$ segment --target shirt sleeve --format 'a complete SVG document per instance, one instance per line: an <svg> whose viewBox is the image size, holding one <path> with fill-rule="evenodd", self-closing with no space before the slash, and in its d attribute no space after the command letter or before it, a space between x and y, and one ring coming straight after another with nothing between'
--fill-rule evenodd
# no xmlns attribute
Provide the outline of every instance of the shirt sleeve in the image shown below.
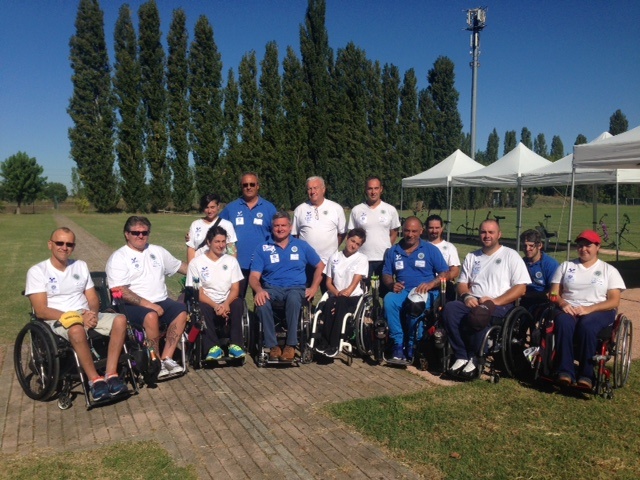
<svg viewBox="0 0 640 480"><path fill-rule="evenodd" d="M458 283L469 283L470 278L469 278L473 263L474 255L472 251L471 253L467 254L463 263L458 281Z"/></svg>
<svg viewBox="0 0 640 480"><path fill-rule="evenodd" d="M159 246L162 257L164 268L165 275L171 276L175 274L181 268L182 262L176 258L169 252L165 249Z"/></svg>
<svg viewBox="0 0 640 480"><path fill-rule="evenodd" d="M193 278L199 278L199 274L196 260L197 256L189 263L188 268L187 274L185 282L185 286L190 287L192 287L194 282L193 283Z"/></svg>
<svg viewBox="0 0 640 480"><path fill-rule="evenodd" d="M120 252L121 251L117 251L112 254L107 263L106 270L108 281L110 288L126 286L131 284L129 273L126 260Z"/></svg>
<svg viewBox="0 0 640 480"><path fill-rule="evenodd" d="M343 207L340 204L336 203L337 210L338 216L338 224L337 229L339 234L345 234L347 231L347 225Z"/></svg>
<svg viewBox="0 0 640 480"><path fill-rule="evenodd" d="M26 280L25 295L27 296L36 293L42 293L46 292L46 282L45 277L44 270L35 265L28 270Z"/></svg>
<svg viewBox="0 0 640 480"><path fill-rule="evenodd" d="M400 227L402 225L401 224L397 210L393 207L392 214L391 225L391 229L394 230Z"/></svg>
<svg viewBox="0 0 640 480"><path fill-rule="evenodd" d="M348 226L348 230L355 228L355 219L354 221L355 215L355 208L351 210L349 217Z"/></svg>
<svg viewBox="0 0 640 480"><path fill-rule="evenodd" d="M261 273L263 272L264 268L264 262L262 250L264 243L257 246L252 255L250 270L251 272L255 271Z"/></svg>
<svg viewBox="0 0 640 480"><path fill-rule="evenodd" d="M300 212L301 206L298 206L294 211L292 223L292 226L291 235L295 236L299 234L298 229L298 223Z"/></svg>
<svg viewBox="0 0 640 480"><path fill-rule="evenodd" d="M198 245L195 245L195 227L196 221L192 222L189 228L189 241L185 242L186 246L190 247L194 249L197 249Z"/></svg>
<svg viewBox="0 0 640 480"><path fill-rule="evenodd" d="M393 264L394 248L393 246L385 252L384 263L382 273L384 275L393 275Z"/></svg>
<svg viewBox="0 0 640 480"><path fill-rule="evenodd" d="M367 278L368 276L369 269L369 265L367 257L363 254L360 254L358 260L355 271L356 274L362 275L363 278Z"/></svg>

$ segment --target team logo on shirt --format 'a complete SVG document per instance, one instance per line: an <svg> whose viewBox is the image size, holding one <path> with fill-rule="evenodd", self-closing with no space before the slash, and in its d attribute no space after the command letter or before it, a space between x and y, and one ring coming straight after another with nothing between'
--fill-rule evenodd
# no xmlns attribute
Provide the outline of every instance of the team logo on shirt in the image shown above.
<svg viewBox="0 0 640 480"><path fill-rule="evenodd" d="M305 215L305 220L307 223L311 222L312 217L312 213L311 211L307 211Z"/></svg>
<svg viewBox="0 0 640 480"><path fill-rule="evenodd" d="M263 217L263 213L261 212L259 212L256 214L257 218L261 218Z"/></svg>
<svg viewBox="0 0 640 480"><path fill-rule="evenodd" d="M419 258L421 260L425 258L425 254L422 252L421 251L418 255L418 260Z"/></svg>
<svg viewBox="0 0 640 480"><path fill-rule="evenodd" d="M275 252L275 246L266 244L262 246L263 250L264 251Z"/></svg>
<svg viewBox="0 0 640 480"><path fill-rule="evenodd" d="M594 272L594 275L597 276L601 276L602 274L602 272L601 271L598 271Z"/></svg>
<svg viewBox="0 0 640 480"><path fill-rule="evenodd" d="M500 264L502 260L501 259L497 259L496 262L496 264Z"/></svg>
<svg viewBox="0 0 640 480"><path fill-rule="evenodd" d="M132 257L131 260L132 266L133 264L134 269L138 270L140 269L140 265L138 260L137 257Z"/></svg>
<svg viewBox="0 0 640 480"><path fill-rule="evenodd" d="M542 272L538 271L535 275L538 279L542 277Z"/></svg>
<svg viewBox="0 0 640 480"><path fill-rule="evenodd" d="M293 246L291 249L292 252L295 253L298 251L298 247L297 246Z"/></svg>
<svg viewBox="0 0 640 480"><path fill-rule="evenodd" d="M339 263L339 259L338 258L334 258L332 262L335 265Z"/></svg>
<svg viewBox="0 0 640 480"><path fill-rule="evenodd" d="M402 255L400 254L396 254L395 257L396 260L398 260L402 258Z"/></svg>
<svg viewBox="0 0 640 480"><path fill-rule="evenodd" d="M243 212L242 211L238 211L237 214L238 217L242 217L243 216Z"/></svg>
<svg viewBox="0 0 640 480"><path fill-rule="evenodd" d="M196 236L198 236L201 231L201 227L197 226L195 230Z"/></svg>
<svg viewBox="0 0 640 480"><path fill-rule="evenodd" d="M200 275L204 281L208 280L210 274L209 270L207 266L205 266L201 268Z"/></svg>
<svg viewBox="0 0 640 480"><path fill-rule="evenodd" d="M223 265L223 270L227 271L226 270L228 269L228 265Z"/></svg>
<svg viewBox="0 0 640 480"><path fill-rule="evenodd" d="M324 215L328 215L328 210L325 210L321 213Z"/></svg>
<svg viewBox="0 0 640 480"><path fill-rule="evenodd" d="M381 214L384 215L386 214L386 210L382 209L384 210L381 210Z"/></svg>
<svg viewBox="0 0 640 480"><path fill-rule="evenodd" d="M80 277L77 273L73 275L73 277L75 280L79 280L80 278Z"/></svg>

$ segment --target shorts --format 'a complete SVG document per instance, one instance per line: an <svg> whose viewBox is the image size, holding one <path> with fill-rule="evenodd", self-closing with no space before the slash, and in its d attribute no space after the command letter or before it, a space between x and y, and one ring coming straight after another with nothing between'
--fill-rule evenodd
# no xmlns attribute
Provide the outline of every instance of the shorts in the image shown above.
<svg viewBox="0 0 640 480"><path fill-rule="evenodd" d="M182 313L187 311L185 304L171 299L166 299L155 303L164 309L164 314L159 319L159 323L162 325L167 326L178 316ZM150 312L154 312L152 309L136 305L126 305L123 311L126 315L129 322L142 328L145 316Z"/></svg>
<svg viewBox="0 0 640 480"><path fill-rule="evenodd" d="M114 320L120 314L112 313L99 313L97 326L92 330L104 336L109 336L111 332ZM68 329L61 325L58 320L44 320L51 328L55 334L69 341L68 333Z"/></svg>

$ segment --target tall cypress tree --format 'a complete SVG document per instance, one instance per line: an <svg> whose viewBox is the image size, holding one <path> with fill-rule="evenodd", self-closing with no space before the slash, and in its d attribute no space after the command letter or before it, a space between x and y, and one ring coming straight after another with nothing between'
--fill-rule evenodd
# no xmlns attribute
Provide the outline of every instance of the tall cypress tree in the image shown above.
<svg viewBox="0 0 640 480"><path fill-rule="evenodd" d="M261 160L262 151L261 144L261 118L259 100L257 73L258 68L255 51L251 51L242 57L239 69L239 73L241 128L241 141L239 146L241 157L245 166L245 170L255 171L262 176L263 167Z"/></svg>
<svg viewBox="0 0 640 480"><path fill-rule="evenodd" d="M532 135L530 131L527 127L523 127L521 131L520 142L528 148L531 149L533 148L532 137Z"/></svg>
<svg viewBox="0 0 640 480"><path fill-rule="evenodd" d="M239 88L235 78L233 69L229 69L227 77L227 83L223 91L223 96L224 106L223 110L224 120L224 148L215 170L215 175L220 181L217 190L224 201L230 201L238 194L238 183L243 170L242 160L238 147L239 143L240 127L239 107L238 103L239 99Z"/></svg>
<svg viewBox="0 0 640 480"><path fill-rule="evenodd" d="M167 130L167 108L165 82L165 53L161 43L160 16L155 0L150 0L141 6L138 13L139 17L139 55L141 70L141 83L145 120L145 156L151 176L150 183L150 201L152 211L157 211L168 207L170 195L170 172L167 162L168 135Z"/></svg>
<svg viewBox="0 0 640 480"><path fill-rule="evenodd" d="M290 175L292 165L283 157L284 137L284 116L282 102L282 82L279 71L278 48L276 42L267 42L264 58L261 63L261 74L259 84L259 91L262 132L262 156L261 160L264 194L278 207L283 207L288 204L288 193L281 188L282 182L287 183L286 178Z"/></svg>
<svg viewBox="0 0 640 480"><path fill-rule="evenodd" d="M202 195L216 191L221 187L222 179L217 178L214 174L223 144L224 126L222 107L222 66L221 57L214 39L213 29L205 16L200 16L195 27L194 40L191 45L189 56L190 82L190 101L192 126L190 138L195 166L195 175L198 194Z"/></svg>
<svg viewBox="0 0 640 480"><path fill-rule="evenodd" d="M79 174L86 187L87 197L100 213L114 210L118 200L116 179L114 173L114 126L115 122L109 62L104 33L103 13L97 0L80 0L75 24L76 32L70 41L70 55L72 71L73 93L67 110L74 124L68 131L71 147L71 156L77 164Z"/></svg>
<svg viewBox="0 0 640 480"><path fill-rule="evenodd" d="M370 175L382 176L383 172L383 156L385 148L384 121L384 104L382 78L382 73L379 61L373 62L369 61L365 79L367 103L367 111L368 137L365 147L364 176L360 180L360 185L364 188L364 180ZM358 199L362 196L362 188L359 188Z"/></svg>
<svg viewBox="0 0 640 480"><path fill-rule="evenodd" d="M562 140L559 136L555 135L552 139L550 155L549 160L555 161L565 156L564 148Z"/></svg>
<svg viewBox="0 0 640 480"><path fill-rule="evenodd" d="M488 138L486 153L486 158L487 164L491 164L495 162L498 158L499 152L500 139L498 134L495 128L490 134Z"/></svg>
<svg viewBox="0 0 640 480"><path fill-rule="evenodd" d="M405 73L400 94L399 125L398 152L402 162L396 170L396 176L392 181L397 187L393 192L397 197L390 197L395 204L400 204L399 191L402 179L407 176L414 175L420 172L420 132L417 111L418 94L417 87L417 80L414 69L411 68ZM412 206L416 198L416 193L415 189L408 189L404 206ZM422 196L427 192L420 192Z"/></svg>
<svg viewBox="0 0 640 480"><path fill-rule="evenodd" d="M189 144L188 140L189 120L188 87L188 68L187 53L188 35L186 27L186 16L184 10L178 9L173 11L173 18L167 39L168 43L167 82L168 100L169 136L171 148L171 167L173 174L173 203L176 210L181 211L189 211L193 204L193 183L189 161Z"/></svg>
<svg viewBox="0 0 640 480"><path fill-rule="evenodd" d="M385 64L382 71L383 113L384 146L383 157L383 172L381 173L385 191L385 201L399 206L400 186L397 182L397 168L401 161L398 149L399 127L398 123L400 99L400 87L401 81L399 69L396 65Z"/></svg>
<svg viewBox="0 0 640 480"><path fill-rule="evenodd" d="M123 5L120 9L114 32L115 56L114 77L113 81L115 102L117 107L120 119L117 132L118 139L116 147L119 168L122 181L122 195L128 212L147 212L149 197L145 179L146 173L146 167L143 154L143 145L142 108L140 86L140 69L137 53L138 47L130 10L128 5Z"/></svg>
<svg viewBox="0 0 640 480"><path fill-rule="evenodd" d="M627 131L628 129L628 121L626 115L619 109L614 112L610 118L609 127L609 133L614 136Z"/></svg>
<svg viewBox="0 0 640 480"><path fill-rule="evenodd" d="M512 130L505 132L505 135L503 155L505 155L511 151L517 146L516 132L515 130Z"/></svg>
<svg viewBox="0 0 640 480"><path fill-rule="evenodd" d="M546 142L545 136L543 133L539 133L534 140L534 144L533 151L537 154L541 156L546 159L549 157L548 148Z"/></svg>
<svg viewBox="0 0 640 480"><path fill-rule="evenodd" d="M330 91L330 73L332 61L332 53L329 47L328 35L325 24L326 0L309 0L305 18L305 24L300 29L300 45L305 78L308 86L307 109L307 114L309 129L308 151L313 167L316 172L320 171L326 163L329 149L328 139Z"/></svg>
<svg viewBox="0 0 640 480"><path fill-rule="evenodd" d="M582 134L578 134L574 143L574 145L580 145L588 143L588 139Z"/></svg>

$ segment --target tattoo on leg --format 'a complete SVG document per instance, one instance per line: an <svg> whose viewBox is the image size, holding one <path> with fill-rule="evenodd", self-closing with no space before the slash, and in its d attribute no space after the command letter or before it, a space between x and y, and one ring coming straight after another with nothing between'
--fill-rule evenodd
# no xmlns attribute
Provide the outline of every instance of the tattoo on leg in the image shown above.
<svg viewBox="0 0 640 480"><path fill-rule="evenodd" d="M167 347L168 346L172 346L177 345L180 335L178 332L178 328L174 321L173 323L171 323L167 331L165 339Z"/></svg>

